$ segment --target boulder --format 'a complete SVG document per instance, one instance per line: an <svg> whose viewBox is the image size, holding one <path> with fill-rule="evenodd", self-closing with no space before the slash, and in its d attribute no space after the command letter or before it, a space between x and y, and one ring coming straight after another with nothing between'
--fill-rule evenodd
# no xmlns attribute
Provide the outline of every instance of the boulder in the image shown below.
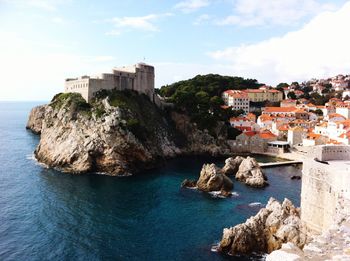
<svg viewBox="0 0 350 261"><path fill-rule="evenodd" d="M225 175L234 175L236 174L238 170L240 165L244 159L243 157L239 156L235 157L231 157L225 160L225 164L222 170Z"/></svg>
<svg viewBox="0 0 350 261"><path fill-rule="evenodd" d="M235 178L240 181L244 182L246 185L254 187L263 187L268 185L266 176L264 175L260 166L257 161L253 158L248 156L247 158L242 161L236 174Z"/></svg>
<svg viewBox="0 0 350 261"><path fill-rule="evenodd" d="M217 249L220 251L230 255L258 253L269 253L275 250L280 249L283 243L291 242L297 247L302 248L306 242L306 237L302 230L302 226L300 216L300 210L294 207L290 200L285 199L282 204L273 198L270 198L266 207L261 209L255 216L249 218L246 222L233 227L224 229L222 238Z"/></svg>
<svg viewBox="0 0 350 261"><path fill-rule="evenodd" d="M221 169L219 168L214 164L204 164L200 173L200 176L197 182L197 186L199 190L206 191L206 192L215 191L230 192L233 188L233 183L230 178L229 178L224 174L223 173Z"/></svg>
<svg viewBox="0 0 350 261"><path fill-rule="evenodd" d="M186 187L191 188L196 187L196 181L194 180L185 179L181 184L181 187Z"/></svg>

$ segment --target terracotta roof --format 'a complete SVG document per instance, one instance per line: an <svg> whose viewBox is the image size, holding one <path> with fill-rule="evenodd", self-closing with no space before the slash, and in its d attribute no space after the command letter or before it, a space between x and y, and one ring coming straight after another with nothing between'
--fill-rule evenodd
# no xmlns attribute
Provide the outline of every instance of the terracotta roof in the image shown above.
<svg viewBox="0 0 350 261"><path fill-rule="evenodd" d="M321 134L309 133L307 135L308 140L309 139L313 139L313 140L321 137L322 135Z"/></svg>
<svg viewBox="0 0 350 261"><path fill-rule="evenodd" d="M251 137L255 135L257 133L253 131L247 131L242 133L245 134L247 136Z"/></svg>
<svg viewBox="0 0 350 261"><path fill-rule="evenodd" d="M260 116L259 117L260 121L263 121L261 122L265 121L269 121L273 119L274 118L266 114L264 116L264 114Z"/></svg>
<svg viewBox="0 0 350 261"><path fill-rule="evenodd" d="M289 125L285 124L280 126L277 128L279 131L287 131L289 129Z"/></svg>
<svg viewBox="0 0 350 261"><path fill-rule="evenodd" d="M248 98L247 92L246 94L244 91L236 90L228 90L223 93L225 93L230 96L236 98Z"/></svg>
<svg viewBox="0 0 350 261"><path fill-rule="evenodd" d="M251 120L245 117L231 117L230 120L230 122L241 121L249 121Z"/></svg>
<svg viewBox="0 0 350 261"><path fill-rule="evenodd" d="M328 115L329 120L331 118L340 117L346 119L343 115L336 113L332 113Z"/></svg>
<svg viewBox="0 0 350 261"><path fill-rule="evenodd" d="M265 139L270 139L278 137L269 131L263 131L265 132L260 132L259 135L260 138Z"/></svg>
<svg viewBox="0 0 350 261"><path fill-rule="evenodd" d="M264 111L262 112L264 113L279 112L283 113L288 112L293 112L297 110L297 108L293 106L294 107L265 107Z"/></svg>
<svg viewBox="0 0 350 261"><path fill-rule="evenodd" d="M251 131L252 129L252 127L248 126L236 126L235 128L240 130L243 131Z"/></svg>

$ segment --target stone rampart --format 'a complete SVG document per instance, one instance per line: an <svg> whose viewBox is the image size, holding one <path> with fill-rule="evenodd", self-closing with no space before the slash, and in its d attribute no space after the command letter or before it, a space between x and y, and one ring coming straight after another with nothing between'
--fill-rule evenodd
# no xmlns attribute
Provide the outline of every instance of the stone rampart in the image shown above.
<svg viewBox="0 0 350 261"><path fill-rule="evenodd" d="M303 164L303 170L301 198L301 217L303 222L307 229L313 233L319 233L327 231L331 226L340 222L344 217L350 213L350 146L315 146L309 154L309 159L305 160Z"/></svg>

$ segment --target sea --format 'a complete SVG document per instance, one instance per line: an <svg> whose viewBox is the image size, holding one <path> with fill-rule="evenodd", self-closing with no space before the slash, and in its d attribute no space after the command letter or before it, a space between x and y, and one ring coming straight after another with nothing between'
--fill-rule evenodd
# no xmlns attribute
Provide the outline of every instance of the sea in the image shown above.
<svg viewBox="0 0 350 261"><path fill-rule="evenodd" d="M270 196L282 201L285 197L292 200L295 205L300 206L300 180L291 180L291 175L300 175L301 169L291 166L264 169L271 185L262 189L250 188L234 180L234 195L229 198L221 198L194 190L181 188L181 182L185 179L197 179L203 163L215 163L223 166L224 159L196 157L177 158L169 161L158 168L127 177L113 177L95 174L73 175L46 168L34 161L33 154L40 138L24 128L31 108L43 102L0 102L0 260L215 260L263 260L262 256L242 256L230 257L211 251L212 247L220 241L223 229L240 223L258 212L267 202ZM279 159L263 156L256 156L260 162L275 161Z"/></svg>

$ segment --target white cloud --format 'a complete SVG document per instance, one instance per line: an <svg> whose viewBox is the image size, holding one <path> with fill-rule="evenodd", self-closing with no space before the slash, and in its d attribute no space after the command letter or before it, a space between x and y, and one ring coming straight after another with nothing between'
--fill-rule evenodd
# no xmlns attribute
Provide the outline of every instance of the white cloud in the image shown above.
<svg viewBox="0 0 350 261"><path fill-rule="evenodd" d="M350 73L350 54L349 50L350 42L350 35L347 33L350 22L350 1L337 11L331 12L323 12L312 20L301 29L297 31L288 33L282 37L274 38L254 44L248 45L236 46L210 53L211 57L221 62L226 62L237 75L256 78L261 81L272 84L297 80L305 80L315 77L320 77L331 76L340 73Z"/></svg>
<svg viewBox="0 0 350 261"><path fill-rule="evenodd" d="M293 24L308 16L316 14L326 10L334 10L335 6L331 4L324 4L319 1L315 0L263 0L265 1L257 0L238 0L234 2L234 10L233 14L218 20L215 24L222 25L256 26L263 25L288 25Z"/></svg>
<svg viewBox="0 0 350 261"><path fill-rule="evenodd" d="M106 33L108 35L120 35L122 32L132 30L138 30L154 32L159 31L158 27L155 23L161 18L169 16L173 16L172 15L171 13L165 13L163 14L150 14L145 16L123 17L115 17L110 20L113 23L114 29Z"/></svg>
<svg viewBox="0 0 350 261"><path fill-rule="evenodd" d="M203 14L199 16L198 16L194 22L193 24L195 25L199 25L204 24L204 23L209 21L211 18L211 16L207 14Z"/></svg>
<svg viewBox="0 0 350 261"><path fill-rule="evenodd" d="M174 8L179 9L183 12L186 13L190 13L198 10L199 9L210 5L210 4L209 0L187 0L177 3L174 7Z"/></svg>

